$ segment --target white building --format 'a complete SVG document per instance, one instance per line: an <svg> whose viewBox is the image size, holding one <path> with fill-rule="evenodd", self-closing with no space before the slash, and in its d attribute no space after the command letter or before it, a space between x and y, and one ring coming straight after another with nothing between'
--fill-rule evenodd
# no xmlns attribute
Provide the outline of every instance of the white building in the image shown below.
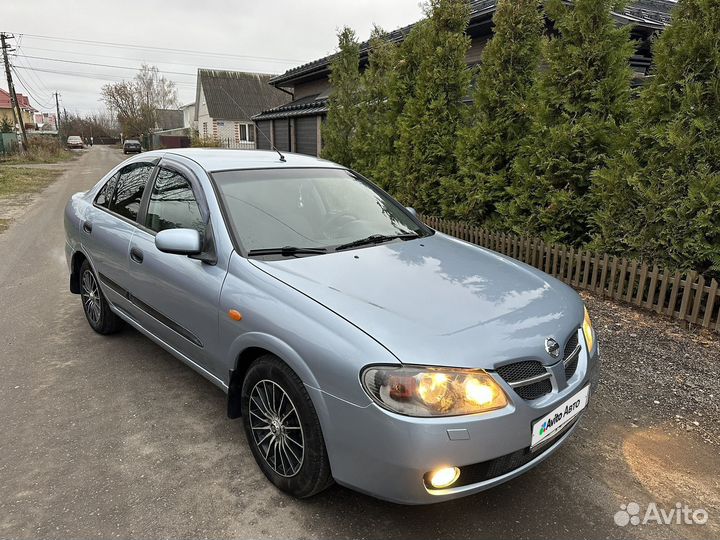
<svg viewBox="0 0 720 540"><path fill-rule="evenodd" d="M255 127L251 118L262 111L288 103L292 98L291 94L269 85L269 81L274 75L242 72L198 69L195 109L195 120L199 136L203 138L219 140L223 146L234 148L246 148L251 149L256 147L256 138Z"/></svg>

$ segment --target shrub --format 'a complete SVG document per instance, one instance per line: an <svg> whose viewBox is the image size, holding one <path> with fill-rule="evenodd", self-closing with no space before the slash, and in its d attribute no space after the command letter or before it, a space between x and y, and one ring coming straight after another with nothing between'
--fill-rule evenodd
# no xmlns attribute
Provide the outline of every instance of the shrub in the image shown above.
<svg viewBox="0 0 720 540"><path fill-rule="evenodd" d="M720 116L720 0L682 0L675 9L672 24L655 43L653 76L634 107L634 119L628 130L629 150L608 169L596 175L601 204L596 219L599 231L595 243L599 248L642 256L671 266L687 269L720 271Z"/></svg>
<svg viewBox="0 0 720 540"><path fill-rule="evenodd" d="M494 18L494 35L483 51L481 66L477 73L472 105L466 123L459 131L456 154L459 170L456 177L446 179L443 184L443 214L452 219L460 219L488 225L497 221L497 205L508 200L509 170L523 140L526 136L532 123L528 101L536 81L544 21L538 0L499 0Z"/></svg>
<svg viewBox="0 0 720 540"><path fill-rule="evenodd" d="M463 101L469 92L471 76L466 64L466 56L471 40L465 33L470 17L469 3L464 0L431 0L426 7L427 18L414 26L400 48L402 66L391 97L391 102L404 104L397 120L396 164L396 195L422 212L436 214L440 212L440 179L451 177L457 170L454 154L457 141L457 132L467 111Z"/></svg>
<svg viewBox="0 0 720 540"><path fill-rule="evenodd" d="M621 127L629 118L632 73L629 62L634 50L628 27L617 27L611 12L619 4L614 0L577 0L568 6L561 0L549 0L546 5L546 13L554 23L557 34L544 39L543 52L544 67L540 75L532 110L533 120L532 135L524 140L513 166L509 202L499 207L507 226L516 232L543 236L548 241L557 241L579 245L591 238L596 203L590 193L592 172L606 167L610 159L622 148Z"/></svg>

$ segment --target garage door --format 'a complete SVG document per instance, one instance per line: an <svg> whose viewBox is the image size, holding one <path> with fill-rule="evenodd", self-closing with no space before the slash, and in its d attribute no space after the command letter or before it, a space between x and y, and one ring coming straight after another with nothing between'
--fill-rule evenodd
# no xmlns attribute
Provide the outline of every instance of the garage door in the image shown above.
<svg viewBox="0 0 720 540"><path fill-rule="evenodd" d="M317 154L317 118L313 116L297 118L295 122L296 152L309 155L316 156Z"/></svg>
<svg viewBox="0 0 720 540"><path fill-rule="evenodd" d="M290 151L290 125L288 119L274 119L274 125L275 137L274 141L276 149L283 151Z"/></svg>
<svg viewBox="0 0 720 540"><path fill-rule="evenodd" d="M270 144L271 136L270 130L271 128L271 123L270 119L265 121L259 121L256 123L258 132L256 135L256 146L258 149L269 150L271 149L271 142Z"/></svg>

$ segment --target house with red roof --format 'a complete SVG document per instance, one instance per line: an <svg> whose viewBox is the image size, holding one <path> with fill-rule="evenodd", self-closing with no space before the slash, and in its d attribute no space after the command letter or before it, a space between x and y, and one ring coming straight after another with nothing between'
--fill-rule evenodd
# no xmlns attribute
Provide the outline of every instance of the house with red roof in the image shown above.
<svg viewBox="0 0 720 540"><path fill-rule="evenodd" d="M20 107L23 121L26 125L26 127L35 127L34 114L38 111L32 107L28 97L22 94L17 93L18 102ZM14 124L14 116L12 110L11 98L10 93L0 87L0 123L5 117L10 123Z"/></svg>

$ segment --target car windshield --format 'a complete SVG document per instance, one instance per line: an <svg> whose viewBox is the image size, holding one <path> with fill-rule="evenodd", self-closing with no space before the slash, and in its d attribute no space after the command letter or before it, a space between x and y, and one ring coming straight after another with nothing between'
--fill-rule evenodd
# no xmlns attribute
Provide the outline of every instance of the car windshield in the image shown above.
<svg viewBox="0 0 720 540"><path fill-rule="evenodd" d="M415 220L395 201L360 177L345 169L273 169L226 171L213 174L233 229L242 246L248 251L287 247L304 248L324 248L328 251L341 246L373 237L368 243L387 241L399 236L412 237L429 235L431 231Z"/></svg>

